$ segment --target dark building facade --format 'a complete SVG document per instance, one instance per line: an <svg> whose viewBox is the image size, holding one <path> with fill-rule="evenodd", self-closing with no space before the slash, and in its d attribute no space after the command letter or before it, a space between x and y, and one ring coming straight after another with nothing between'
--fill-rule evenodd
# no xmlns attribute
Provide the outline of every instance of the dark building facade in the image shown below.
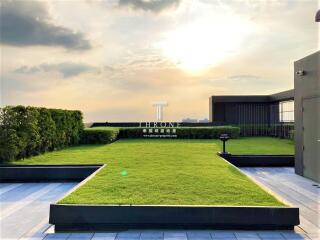
<svg viewBox="0 0 320 240"><path fill-rule="evenodd" d="M281 106L280 102L288 102L294 100L294 89L286 91L271 95L256 95L244 96L240 95L234 96L230 95L218 96L214 96L210 97L209 110L210 121L223 124L264 124L277 123L281 122L281 112L280 110Z"/></svg>
<svg viewBox="0 0 320 240"><path fill-rule="evenodd" d="M295 62L294 67L295 106L295 172L300 175L310 178L320 183L320 51L317 52L312 54Z"/></svg>

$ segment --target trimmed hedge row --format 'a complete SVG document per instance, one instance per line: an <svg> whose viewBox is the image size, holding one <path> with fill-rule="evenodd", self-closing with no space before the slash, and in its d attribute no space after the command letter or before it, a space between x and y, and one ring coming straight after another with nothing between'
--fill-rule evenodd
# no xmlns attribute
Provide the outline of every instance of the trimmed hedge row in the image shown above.
<svg viewBox="0 0 320 240"><path fill-rule="evenodd" d="M216 127L185 127L173 128L177 130L176 131L177 138L188 139L212 139L219 138L219 137L222 133L226 133L227 134L232 138L238 138L240 135L240 128L236 127L228 126L218 126ZM143 132L143 128L120 128L119 137L120 138L143 138L144 133ZM157 128L160 129L162 128Z"/></svg>
<svg viewBox="0 0 320 240"><path fill-rule="evenodd" d="M215 139L219 138L221 134L227 134L232 138L239 138L240 134L240 128L236 127L228 126L218 126L216 127L194 127L186 128L188 127L178 128L177 131L177 136L178 138L199 139Z"/></svg>
<svg viewBox="0 0 320 240"><path fill-rule="evenodd" d="M103 128L99 127L100 128L93 128L85 129L82 136L82 142L88 144L105 143L109 143L119 138L144 138L145 133L143 131L144 128L120 128L120 129L104 127ZM240 135L240 130L238 127L224 126L220 126L218 127L184 127L174 128L176 131L176 133L169 133L172 134L176 134L177 138L186 139L214 139L219 138L220 135L224 133L228 134L232 138L238 138ZM156 133L160 135L164 135L167 133ZM158 128L159 131L161 128Z"/></svg>
<svg viewBox="0 0 320 240"><path fill-rule="evenodd" d="M279 124L270 124L272 125L266 124L251 124L237 125L240 129L240 135L245 137L252 136L270 136L284 138L290 139L291 137L290 135L292 130L294 130L294 124L292 123L281 123Z"/></svg>
<svg viewBox="0 0 320 240"><path fill-rule="evenodd" d="M119 133L119 129L98 129L90 128L84 130L81 135L81 143L84 144L106 144L110 143L114 141L118 138Z"/></svg>
<svg viewBox="0 0 320 240"><path fill-rule="evenodd" d="M16 106L8 106L0 109L0 162L23 158L36 155L38 154L76 144L80 143L80 134L83 130L82 113L79 111L73 111L57 109L52 109L32 107Z"/></svg>

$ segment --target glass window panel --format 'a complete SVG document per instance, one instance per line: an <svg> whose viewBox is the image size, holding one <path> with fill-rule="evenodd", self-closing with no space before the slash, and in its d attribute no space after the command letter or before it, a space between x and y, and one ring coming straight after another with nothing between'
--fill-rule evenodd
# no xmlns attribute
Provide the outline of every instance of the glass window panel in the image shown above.
<svg viewBox="0 0 320 240"><path fill-rule="evenodd" d="M279 105L279 111L280 121L283 122L294 122L294 101L287 101L283 102L280 102Z"/></svg>

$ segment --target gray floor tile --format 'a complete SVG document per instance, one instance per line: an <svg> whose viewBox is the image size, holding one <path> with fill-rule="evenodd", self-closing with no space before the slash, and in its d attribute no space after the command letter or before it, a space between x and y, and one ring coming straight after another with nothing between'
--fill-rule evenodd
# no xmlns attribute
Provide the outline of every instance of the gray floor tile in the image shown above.
<svg viewBox="0 0 320 240"><path fill-rule="evenodd" d="M187 236L210 236L210 232L208 231L187 231Z"/></svg>
<svg viewBox="0 0 320 240"><path fill-rule="evenodd" d="M186 239L187 235L186 231L164 231L164 237L185 237Z"/></svg>
<svg viewBox="0 0 320 240"><path fill-rule="evenodd" d="M237 238L235 237L212 237L213 240L237 240Z"/></svg>
<svg viewBox="0 0 320 240"><path fill-rule="evenodd" d="M140 239L143 240L162 240L164 236L164 233L161 231L142 231L141 234Z"/></svg>
<svg viewBox="0 0 320 240"><path fill-rule="evenodd" d="M116 238L117 233L113 232L115 233L95 233L92 239L90 240L115 240Z"/></svg>
<svg viewBox="0 0 320 240"><path fill-rule="evenodd" d="M68 233L54 233L52 234L47 234L45 238L43 239L48 240L50 239L51 240L55 239L58 240L66 239L72 234Z"/></svg>
<svg viewBox="0 0 320 240"><path fill-rule="evenodd" d="M289 240L293 239L291 240L298 240L311 239L309 238L308 238L306 234L298 233L291 232L289 233L281 233L284 238Z"/></svg>
<svg viewBox="0 0 320 240"><path fill-rule="evenodd" d="M235 235L237 239L244 238L248 239L257 238L259 239L259 235L253 231L237 231L239 232L235 232Z"/></svg>
<svg viewBox="0 0 320 240"><path fill-rule="evenodd" d="M127 232L122 232L118 233L116 239L119 240L130 240L128 239L132 240L131 239L133 240L140 239L141 232L140 234L140 232L132 231L133 232L129 231Z"/></svg>
<svg viewBox="0 0 320 240"><path fill-rule="evenodd" d="M187 239L186 235L185 237L164 237L164 240L187 240Z"/></svg>
<svg viewBox="0 0 320 240"><path fill-rule="evenodd" d="M280 238L272 237L273 238L264 237L262 238L260 237L261 240L284 240L284 238Z"/></svg>
<svg viewBox="0 0 320 240"><path fill-rule="evenodd" d="M261 238L257 237L236 237L237 240L261 240Z"/></svg>
<svg viewBox="0 0 320 240"><path fill-rule="evenodd" d="M284 239L284 237L280 234L282 233L277 232L273 232L269 231L271 232L264 232L258 233L259 236L262 240L269 239L267 240L272 239Z"/></svg>
<svg viewBox="0 0 320 240"><path fill-rule="evenodd" d="M188 231L187 234L187 239L190 240L210 240L212 239L210 233L205 231Z"/></svg>
<svg viewBox="0 0 320 240"><path fill-rule="evenodd" d="M116 237L117 233L115 232L104 232L100 233L94 233L94 237Z"/></svg>
<svg viewBox="0 0 320 240"><path fill-rule="evenodd" d="M91 237L87 238L79 237L70 237L66 240L91 240L92 238Z"/></svg>
<svg viewBox="0 0 320 240"><path fill-rule="evenodd" d="M117 238L113 237L95 237L95 236L90 240L114 240Z"/></svg>
<svg viewBox="0 0 320 240"><path fill-rule="evenodd" d="M68 238L68 240L79 240L77 239L84 240L91 240L94 234L95 233L71 233L71 234Z"/></svg>
<svg viewBox="0 0 320 240"><path fill-rule="evenodd" d="M213 231L211 234L212 238L235 238L235 236L234 232L230 231Z"/></svg>

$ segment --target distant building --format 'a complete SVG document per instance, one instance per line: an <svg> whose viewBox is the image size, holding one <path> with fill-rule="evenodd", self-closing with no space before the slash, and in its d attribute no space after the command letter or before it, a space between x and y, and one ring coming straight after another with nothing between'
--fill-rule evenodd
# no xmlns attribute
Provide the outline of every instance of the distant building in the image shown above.
<svg viewBox="0 0 320 240"><path fill-rule="evenodd" d="M213 96L209 98L209 114L210 122L224 124L235 124L239 125L246 124L273 124L294 122L294 89L270 95L248 95L250 96L241 95L231 96L233 95Z"/></svg>
<svg viewBox="0 0 320 240"><path fill-rule="evenodd" d="M186 118L181 120L183 121L181 122L188 123L196 123L199 121L196 119Z"/></svg>
<svg viewBox="0 0 320 240"><path fill-rule="evenodd" d="M197 122L202 123L208 123L209 121L209 119L205 118L206 119L201 119Z"/></svg>

